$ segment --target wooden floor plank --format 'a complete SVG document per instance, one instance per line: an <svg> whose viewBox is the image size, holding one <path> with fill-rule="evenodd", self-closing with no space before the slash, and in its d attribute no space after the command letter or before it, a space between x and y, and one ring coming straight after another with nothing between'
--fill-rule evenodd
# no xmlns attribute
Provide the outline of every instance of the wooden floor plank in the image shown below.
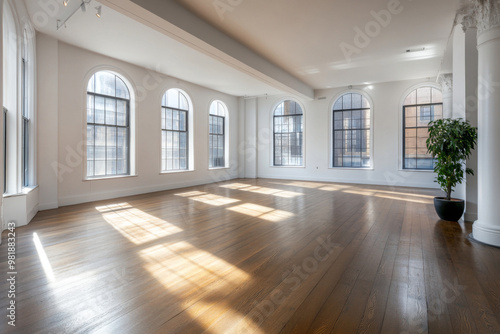
<svg viewBox="0 0 500 334"><path fill-rule="evenodd" d="M284 333L500 333L500 249L468 240L472 224L439 221L434 211L432 199L439 192L429 189L263 179L239 179L211 184L70 206L38 213L30 225L16 229L16 328L0 321L0 333ZM0 306L5 312L10 299L7 294L10 286L5 279L0 284ZM7 251L5 231L0 251L0 272L7 273ZM51 268L42 266L40 250L45 253ZM39 240L42 247L35 247L35 240Z"/></svg>

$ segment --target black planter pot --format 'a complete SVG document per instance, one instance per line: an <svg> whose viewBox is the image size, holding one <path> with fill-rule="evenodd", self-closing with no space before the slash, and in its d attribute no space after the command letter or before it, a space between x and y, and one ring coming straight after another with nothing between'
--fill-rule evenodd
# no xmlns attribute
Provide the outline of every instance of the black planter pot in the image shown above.
<svg viewBox="0 0 500 334"><path fill-rule="evenodd" d="M447 200L442 197L434 197L434 203L435 209L438 215L442 220L451 221L458 221L462 216L464 212L464 200L457 199Z"/></svg>

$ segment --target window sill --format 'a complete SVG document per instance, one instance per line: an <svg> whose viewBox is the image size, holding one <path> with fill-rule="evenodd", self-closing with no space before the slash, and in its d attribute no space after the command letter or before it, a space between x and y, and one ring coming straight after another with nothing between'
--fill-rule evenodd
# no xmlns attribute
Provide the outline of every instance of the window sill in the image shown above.
<svg viewBox="0 0 500 334"><path fill-rule="evenodd" d="M110 180L126 178L136 177L139 175L135 174L132 174L134 175L122 175L112 176L102 177L88 178L84 178L83 181L95 181Z"/></svg>
<svg viewBox="0 0 500 334"><path fill-rule="evenodd" d="M15 197L20 196L24 196L30 193L39 187L37 186L32 186L28 187L23 187L20 193L5 193L3 194L3 198Z"/></svg>
<svg viewBox="0 0 500 334"><path fill-rule="evenodd" d="M299 166L276 166L272 165L269 167L274 168L306 168L306 166L305 165Z"/></svg>
<svg viewBox="0 0 500 334"><path fill-rule="evenodd" d="M404 169L400 168L399 171L404 172L410 172L414 173L412 172L428 173L434 173L434 171L432 170L413 169Z"/></svg>
<svg viewBox="0 0 500 334"><path fill-rule="evenodd" d="M207 170L213 171L211 170L219 170L230 169L230 167L212 167Z"/></svg>
<svg viewBox="0 0 500 334"><path fill-rule="evenodd" d="M327 169L334 170L357 170L370 171L374 171L374 168L372 167L330 167Z"/></svg>
<svg viewBox="0 0 500 334"><path fill-rule="evenodd" d="M193 168L192 170L188 169L190 170L182 170L166 171L162 171L158 174L163 175L173 174L182 173L187 173L196 171Z"/></svg>

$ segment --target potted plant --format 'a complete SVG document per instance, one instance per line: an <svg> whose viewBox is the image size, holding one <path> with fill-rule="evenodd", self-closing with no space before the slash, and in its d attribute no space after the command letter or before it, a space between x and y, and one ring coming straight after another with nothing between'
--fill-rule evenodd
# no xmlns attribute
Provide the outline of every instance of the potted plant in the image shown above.
<svg viewBox="0 0 500 334"><path fill-rule="evenodd" d="M429 122L429 136L426 142L428 152L436 159L434 167L434 172L438 174L435 181L439 184L442 190L446 193L446 197L435 197L434 202L435 208L438 215L442 220L453 221L458 221L463 214L465 205L464 200L451 198L451 194L456 186L463 181L465 174L474 175L474 171L470 168L465 168L465 163L471 153L475 148L477 140L477 128L471 126L468 122L461 119L441 119Z"/></svg>

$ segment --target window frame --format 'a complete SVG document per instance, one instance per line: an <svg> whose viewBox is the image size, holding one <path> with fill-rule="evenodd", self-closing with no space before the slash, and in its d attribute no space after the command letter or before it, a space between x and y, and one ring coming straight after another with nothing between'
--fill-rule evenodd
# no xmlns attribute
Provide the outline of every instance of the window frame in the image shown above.
<svg viewBox="0 0 500 334"><path fill-rule="evenodd" d="M225 158L225 151L226 147L225 142L225 118L226 117L217 115L209 114L209 167L211 169L223 168L226 167ZM218 142L221 136L223 145L222 150L222 164L217 164L219 165L214 164L214 161L220 159L217 157L213 158L213 152L214 150L213 145L210 149L210 144L212 140L211 136L215 136ZM212 118L215 119L221 119L222 121L222 133L216 133L210 132L210 122Z"/></svg>
<svg viewBox="0 0 500 334"><path fill-rule="evenodd" d="M228 109L225 103L219 100L213 100L210 104L209 108L208 129L208 166L209 170L229 168L228 163L229 158L228 155L228 148L229 144L227 135L229 126L228 119ZM222 164L215 165L212 160L213 156L211 144L212 144L212 136L222 137L223 148L222 155ZM212 117L216 119L222 119L222 133L217 133L211 132L211 123ZM215 106L216 113L212 113L212 110ZM223 115L219 115L222 109Z"/></svg>
<svg viewBox="0 0 500 334"><path fill-rule="evenodd" d="M160 118L161 122L160 127L161 131L160 158L160 173L175 173L192 171L191 164L192 164L191 157L191 129L192 105L188 94L179 88L173 87L165 90L161 97L161 111ZM163 153L166 149L163 145L163 134L168 132L177 133L185 133L186 135L185 153L186 167L184 168L180 168L180 152L179 155L179 169L163 169L163 160L165 160ZM165 129L163 123L163 114L168 109L175 111L185 113L185 130L174 130L172 125L172 129ZM179 95L184 97L187 105L187 109L178 108L164 105L165 96L172 90L177 92ZM178 150L180 151L180 139ZM165 165L167 168L168 161ZM174 121L172 116L172 118L172 124ZM180 105L180 99L179 102L179 107ZM166 121L166 114L165 119Z"/></svg>
<svg viewBox="0 0 500 334"><path fill-rule="evenodd" d="M132 142L133 130L133 115L132 111L133 101L132 87L128 80L114 70L104 68L93 71L86 83L85 90L85 131L85 157L84 180L94 180L125 177L133 176L132 156L133 152ZM126 162L126 173L120 173L108 174L108 164L107 153L108 149L107 142L107 128L116 128L116 154L115 163L118 164L118 128L127 129L126 143L127 147ZM95 123L95 105L96 97L103 98L106 105L106 99L110 99L114 100L115 106L115 119L117 116L117 101L124 101L126 106L126 125L118 125L116 120L114 125L106 124L106 110L104 110L104 123ZM94 77L100 72L106 72L115 76L115 96L108 95L100 93L89 92L88 87L91 79L97 80ZM105 175L95 175L95 128L99 126L105 127L105 160ZM89 159L88 126L94 126L94 144L93 175L90 176L88 167ZM128 99L116 96L116 79L121 80L127 89ZM94 109L94 122L88 122L88 95L93 96Z"/></svg>
<svg viewBox="0 0 500 334"><path fill-rule="evenodd" d="M21 69L20 78L21 88L20 92L21 96L21 186L24 188L32 186L31 172L32 166L30 157L31 157L32 136L30 96L30 64L28 46L27 28L23 28L23 36L21 52Z"/></svg>
<svg viewBox="0 0 500 334"><path fill-rule="evenodd" d="M271 129L272 127L271 136L272 136L271 141L272 145L271 150L271 158L270 162L271 167L282 168L305 168L305 125L305 110L303 105L293 98L283 98L277 103L273 107L271 111ZM301 151L301 164L276 164L276 134L301 134L301 143L300 147ZM276 132L276 118L296 117L301 116L301 132ZM301 114L275 115L277 110L281 104L286 102L292 102L296 104L301 110ZM289 144L290 157L292 156L291 151L291 145ZM283 155L280 156L283 158Z"/></svg>
<svg viewBox="0 0 500 334"><path fill-rule="evenodd" d="M406 129L407 131L406 122L406 108L414 108L430 106L431 110L432 119L434 119L435 112L434 111L434 106L440 105L442 110L441 118L445 117L444 116L444 101L442 95L442 89L436 85L432 83L422 83L407 90L403 95L401 102L401 111L400 115L401 119L401 123L400 127L401 131L400 162L400 171L419 172L433 172L435 168L418 168L418 157L415 158L416 162L416 168L406 167ZM416 104L406 105L405 102L409 95L416 91L423 88L431 88L431 103L424 103L418 104L418 95L417 97ZM432 102L432 89L438 90L441 94L441 102L436 103ZM418 129L429 129L428 125L426 126L418 126L418 122L414 127L410 127L409 129L414 129L418 132ZM414 118L418 119L417 114Z"/></svg>
<svg viewBox="0 0 500 334"><path fill-rule="evenodd" d="M3 148L3 161L4 169L3 173L4 185L3 194L7 194L7 151L8 143L7 145L8 133L8 128L7 124L8 118L8 111L4 106L3 109L3 141L4 139Z"/></svg>
<svg viewBox="0 0 500 334"><path fill-rule="evenodd" d="M374 143L374 103L370 96L363 91L350 89L342 92L335 96L330 105L329 113L330 117L329 127L330 139L330 150L329 168L338 170L342 169L355 170L374 170L374 150L375 152ZM367 108L370 112L369 118L370 122L370 127L367 129L364 128L356 129L361 131L365 130L369 130L369 135L368 137L370 142L369 155L369 166L363 166L362 163L359 167L353 166L335 166L335 131L342 131L343 134L345 129L339 130L335 130L335 112L358 110L366 110ZM356 94L360 95L362 99L366 99L370 107L366 108L345 109L335 111L334 108L338 100L348 94Z"/></svg>

